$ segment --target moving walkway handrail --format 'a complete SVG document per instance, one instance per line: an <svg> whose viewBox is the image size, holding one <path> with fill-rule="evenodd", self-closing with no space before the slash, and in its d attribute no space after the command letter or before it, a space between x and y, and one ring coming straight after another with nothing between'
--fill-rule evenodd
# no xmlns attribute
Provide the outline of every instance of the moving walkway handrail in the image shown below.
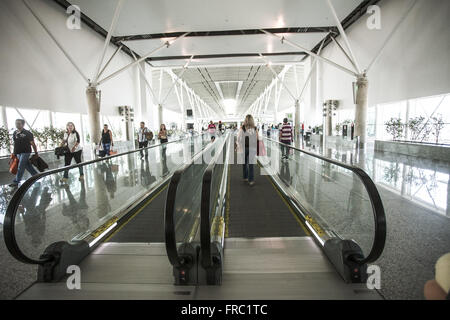
<svg viewBox="0 0 450 320"><path fill-rule="evenodd" d="M369 253L364 259L356 256L352 257L358 264L364 264L376 261L381 255L385 246L386 236L386 220L385 213L381 198L374 182L364 170L358 167L341 162L307 151L301 149L266 137L267 140L274 142L321 160L349 170L358 176L368 193L371 204L374 217L374 225L375 229L374 234L374 239L372 247Z"/></svg>
<svg viewBox="0 0 450 320"><path fill-rule="evenodd" d="M187 138L182 138L180 139L161 144L155 144L143 149L137 149L118 154L81 163L63 167L50 170L40 173L31 177L23 183L13 195L8 205L5 215L3 223L4 240L8 250L14 258L21 262L29 264L39 264L41 265L52 261L55 257L48 256L38 259L31 258L24 254L17 244L15 233L15 221L18 208L25 194L34 183L43 177L62 172L72 169L100 162L117 157L139 152L142 150L154 148L160 146L182 141ZM194 137L199 135L194 135Z"/></svg>
<svg viewBox="0 0 450 320"><path fill-rule="evenodd" d="M170 263L175 267L179 267L183 264L177 250L176 228L175 223L175 207L179 183L184 174L190 167L196 163L197 159L204 156L202 155L215 145L213 143L208 143L210 144L200 152L195 155L190 161L174 172L170 181L167 193L164 222L166 250Z"/></svg>
<svg viewBox="0 0 450 320"><path fill-rule="evenodd" d="M212 267L211 252L211 233L210 216L211 212L210 203L211 205L210 197L212 196L211 191L211 185L218 158L222 155L226 157L227 155L226 149L228 145L227 143L230 136L227 136L224 141L221 148L225 152L216 154L214 158L208 166L204 174L202 183L201 210L201 214L200 235L202 254L202 260L201 262L204 268Z"/></svg>

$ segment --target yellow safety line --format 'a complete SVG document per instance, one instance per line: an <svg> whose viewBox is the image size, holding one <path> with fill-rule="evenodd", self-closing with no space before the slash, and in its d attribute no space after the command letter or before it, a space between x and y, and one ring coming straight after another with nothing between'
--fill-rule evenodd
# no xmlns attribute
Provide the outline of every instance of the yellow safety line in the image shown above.
<svg viewBox="0 0 450 320"><path fill-rule="evenodd" d="M146 207L158 196L168 187L168 184L165 186L156 194L150 199L140 208L130 217L128 218L126 222L125 222L116 230L109 236L103 241L106 242L107 242L118 232L132 219L138 214Z"/></svg>
<svg viewBox="0 0 450 320"><path fill-rule="evenodd" d="M289 210L301 227L307 236L311 236L310 232L308 231L306 227L294 211L291 206L282 195L281 193L269 177L266 174L266 177L272 185L275 190Z"/></svg>

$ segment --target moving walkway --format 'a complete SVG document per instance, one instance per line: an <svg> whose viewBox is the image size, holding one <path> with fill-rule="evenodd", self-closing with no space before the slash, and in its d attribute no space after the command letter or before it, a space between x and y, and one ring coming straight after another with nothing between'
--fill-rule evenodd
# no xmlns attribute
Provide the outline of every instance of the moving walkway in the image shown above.
<svg viewBox="0 0 450 320"><path fill-rule="evenodd" d="M66 232L63 223L59 223L60 233L54 228L46 248L29 248L29 238L15 219L25 194L32 193L34 182L29 182L11 203L5 219L5 239L12 254L21 262L39 264L38 281L17 298L24 299L380 299L376 291L367 289L367 266L378 259L383 251L386 234L386 225L382 203L375 185L363 170L292 147L289 161L281 161L280 143L264 138L267 155L258 159L255 185L249 188L241 178L241 165L235 164L234 133L227 132L212 143L205 137L199 138L197 153L191 153L172 150L178 154L195 154L186 158L181 166L170 166L169 174L157 177L160 182L150 187L136 200L126 193L122 199L123 216L119 219L116 212L108 214L101 226L72 237L74 233ZM69 265L80 265L82 290L68 290L66 282ZM27 255L17 253L25 251L37 253L44 252L38 259L29 259ZM42 197L37 207L46 207L46 199Z"/></svg>

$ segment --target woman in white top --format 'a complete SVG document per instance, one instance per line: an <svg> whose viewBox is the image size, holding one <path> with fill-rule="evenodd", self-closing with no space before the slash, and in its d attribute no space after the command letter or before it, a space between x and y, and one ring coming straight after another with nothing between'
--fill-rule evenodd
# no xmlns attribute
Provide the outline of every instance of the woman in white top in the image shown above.
<svg viewBox="0 0 450 320"><path fill-rule="evenodd" d="M236 147L238 163L243 164L243 177L244 181L248 181L251 187L254 183L254 164L256 164L257 149L258 139L258 131L255 125L254 118L250 114L246 116L243 126L240 129L237 136Z"/></svg>
<svg viewBox="0 0 450 320"><path fill-rule="evenodd" d="M63 141L61 146L66 146L67 148L65 155L65 166L69 166L74 158L76 163L78 164L82 162L82 147L80 143L80 134L76 131L75 126L72 122L68 122L66 126L66 130ZM65 184L68 180L68 170L65 170L63 179L60 181ZM83 169L80 165L79 170L80 175L79 180L83 182L84 176Z"/></svg>

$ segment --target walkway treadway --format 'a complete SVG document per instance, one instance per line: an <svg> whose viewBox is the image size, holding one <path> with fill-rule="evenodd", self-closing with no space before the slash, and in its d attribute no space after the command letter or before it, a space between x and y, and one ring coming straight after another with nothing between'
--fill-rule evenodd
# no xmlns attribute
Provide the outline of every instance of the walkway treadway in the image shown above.
<svg viewBox="0 0 450 320"><path fill-rule="evenodd" d="M251 238L258 237L278 237L307 236L304 227L296 219L287 204L272 184L269 176L261 175L261 168L256 164L254 169L255 177L255 184L250 187L247 182L243 181L242 165L238 164L230 164L230 206L229 221L227 221L227 237Z"/></svg>

